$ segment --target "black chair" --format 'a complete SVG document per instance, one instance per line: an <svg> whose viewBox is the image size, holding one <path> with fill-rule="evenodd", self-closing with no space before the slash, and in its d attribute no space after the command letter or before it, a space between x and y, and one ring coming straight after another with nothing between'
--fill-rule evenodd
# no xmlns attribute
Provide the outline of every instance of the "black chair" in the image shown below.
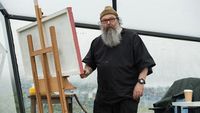
<svg viewBox="0 0 200 113"><path fill-rule="evenodd" d="M174 102L178 100L179 99L184 99L184 95L183 93L184 89L192 89L193 91L193 101L200 101L200 78L186 78L182 79L175 81L162 98L162 99L157 102L153 104L154 108L149 108L150 110L154 110L155 113L174 113L174 107L172 106L172 102ZM189 113L200 113L200 108L195 108L193 109L189 109Z"/></svg>

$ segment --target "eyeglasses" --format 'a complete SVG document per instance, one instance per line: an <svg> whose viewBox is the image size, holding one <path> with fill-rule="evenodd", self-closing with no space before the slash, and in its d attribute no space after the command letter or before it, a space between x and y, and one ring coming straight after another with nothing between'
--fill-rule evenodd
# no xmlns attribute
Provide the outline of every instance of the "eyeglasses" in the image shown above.
<svg viewBox="0 0 200 113"><path fill-rule="evenodd" d="M103 24L107 24L108 22L108 21L112 23L113 22L118 18L110 18L108 19L104 19L100 21L102 25Z"/></svg>

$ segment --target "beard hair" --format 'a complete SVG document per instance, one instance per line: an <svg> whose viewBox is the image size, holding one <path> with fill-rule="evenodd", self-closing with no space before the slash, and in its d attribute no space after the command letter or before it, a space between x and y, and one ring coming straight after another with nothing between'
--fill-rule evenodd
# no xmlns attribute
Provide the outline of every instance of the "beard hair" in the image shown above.
<svg viewBox="0 0 200 113"><path fill-rule="evenodd" d="M102 35L102 39L104 44L110 47L113 47L119 45L121 41L121 29L123 29L119 26L116 27L118 28L112 28L110 27L106 29L101 26Z"/></svg>

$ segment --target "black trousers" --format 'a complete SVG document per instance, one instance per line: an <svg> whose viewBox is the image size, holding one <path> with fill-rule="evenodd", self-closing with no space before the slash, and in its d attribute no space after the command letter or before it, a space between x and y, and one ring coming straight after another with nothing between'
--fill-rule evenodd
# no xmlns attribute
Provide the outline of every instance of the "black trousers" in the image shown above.
<svg viewBox="0 0 200 113"><path fill-rule="evenodd" d="M126 99L128 100L124 100L113 104L101 103L97 101L94 102L94 107L93 111L95 111L92 113L137 113L138 105L138 101L134 101L133 99Z"/></svg>

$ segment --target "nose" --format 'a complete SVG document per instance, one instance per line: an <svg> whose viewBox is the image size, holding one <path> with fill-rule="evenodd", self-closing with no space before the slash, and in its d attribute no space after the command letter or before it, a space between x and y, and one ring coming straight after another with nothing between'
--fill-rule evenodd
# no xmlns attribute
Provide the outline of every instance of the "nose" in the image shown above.
<svg viewBox="0 0 200 113"><path fill-rule="evenodd" d="M108 19L107 24L110 24L110 21Z"/></svg>

